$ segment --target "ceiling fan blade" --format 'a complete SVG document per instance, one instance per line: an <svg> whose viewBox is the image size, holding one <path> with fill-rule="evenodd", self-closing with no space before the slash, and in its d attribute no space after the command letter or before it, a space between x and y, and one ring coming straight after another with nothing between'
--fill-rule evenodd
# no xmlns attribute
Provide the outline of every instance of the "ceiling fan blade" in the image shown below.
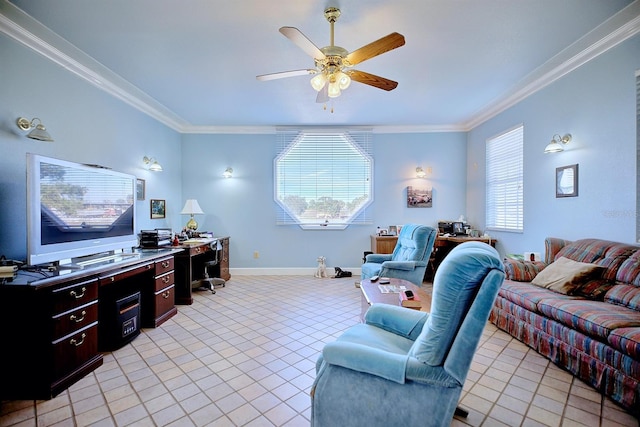
<svg viewBox="0 0 640 427"><path fill-rule="evenodd" d="M316 103L325 103L329 101L328 90L328 86L329 86L326 82L322 89L318 92L316 99Z"/></svg>
<svg viewBox="0 0 640 427"><path fill-rule="evenodd" d="M388 91L395 89L397 87L398 83L392 80L382 77L361 71L357 70L351 70L346 73L351 77L352 80L378 88Z"/></svg>
<svg viewBox="0 0 640 427"><path fill-rule="evenodd" d="M296 70L281 72L259 75L255 78L260 81L266 81L296 76L305 75L310 75L316 73L316 69L299 69L301 70Z"/></svg>
<svg viewBox="0 0 640 427"><path fill-rule="evenodd" d="M395 49L404 45L405 41L404 36L396 32L395 32L362 47L348 54L346 58L351 65L355 65L359 63L372 58L388 51Z"/></svg>
<svg viewBox="0 0 640 427"><path fill-rule="evenodd" d="M298 29L294 27L281 27L279 30L282 34L288 38L310 56L316 59L325 59L325 54Z"/></svg>

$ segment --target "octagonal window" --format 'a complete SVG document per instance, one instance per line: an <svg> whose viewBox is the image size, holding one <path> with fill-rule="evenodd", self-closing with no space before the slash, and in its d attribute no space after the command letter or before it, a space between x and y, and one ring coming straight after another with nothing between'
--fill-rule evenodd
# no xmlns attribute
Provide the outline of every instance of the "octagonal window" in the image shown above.
<svg viewBox="0 0 640 427"><path fill-rule="evenodd" d="M366 209L373 200L373 181L372 176L373 160L369 153L368 134L344 132L303 132L287 133L282 142L284 147L274 161L275 187L274 198L282 210L283 216L277 221L282 224L295 223L306 229L343 229L353 223L371 223L366 214Z"/></svg>

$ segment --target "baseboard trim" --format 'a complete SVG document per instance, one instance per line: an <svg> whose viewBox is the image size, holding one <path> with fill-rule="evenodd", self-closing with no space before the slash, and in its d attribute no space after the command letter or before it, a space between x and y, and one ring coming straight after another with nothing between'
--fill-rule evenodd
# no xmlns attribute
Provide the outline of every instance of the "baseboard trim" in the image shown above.
<svg viewBox="0 0 640 427"><path fill-rule="evenodd" d="M286 268L230 268L230 275L251 276L272 276L283 275L290 276L294 275L305 276L314 276L316 272L316 268L310 268L306 267L302 268ZM342 268L343 270L352 272L352 277L360 278L361 273L361 267L356 268ZM327 276L330 277L334 276L335 272L334 268L327 267Z"/></svg>

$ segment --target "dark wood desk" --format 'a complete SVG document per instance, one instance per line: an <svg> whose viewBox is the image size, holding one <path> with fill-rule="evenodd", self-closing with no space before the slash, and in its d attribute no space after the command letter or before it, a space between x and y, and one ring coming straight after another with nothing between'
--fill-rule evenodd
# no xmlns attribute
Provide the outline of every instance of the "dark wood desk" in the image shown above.
<svg viewBox="0 0 640 427"><path fill-rule="evenodd" d="M497 240L493 238L481 237L457 236L444 236L438 235L434 244L433 252L430 257L429 264L425 277L428 280L432 280L439 265L449 252L456 246L462 243L470 241L478 241L483 242L495 247ZM392 253L397 242L397 236L385 236L371 235L371 251L375 253L388 254Z"/></svg>
<svg viewBox="0 0 640 427"><path fill-rule="evenodd" d="M229 237L217 237L208 239L199 239L190 243L187 241L178 246L172 246L172 248L180 248L184 250L175 256L175 270L176 274L175 287L176 285L175 300L175 304L189 305L193 303L192 288L198 281L204 277L204 269L205 262L218 258L218 264L208 273L214 277L219 277L225 280L230 280L229 265Z"/></svg>

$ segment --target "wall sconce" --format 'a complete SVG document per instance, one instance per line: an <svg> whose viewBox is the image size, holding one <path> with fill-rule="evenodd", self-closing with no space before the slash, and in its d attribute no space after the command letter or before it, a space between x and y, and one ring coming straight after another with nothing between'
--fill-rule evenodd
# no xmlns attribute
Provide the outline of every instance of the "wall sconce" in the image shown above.
<svg viewBox="0 0 640 427"><path fill-rule="evenodd" d="M148 170L155 172L162 172L163 170L162 166L153 158L152 158L145 156L143 157L143 161L147 166L148 164Z"/></svg>
<svg viewBox="0 0 640 427"><path fill-rule="evenodd" d="M553 136L551 141L545 148L544 153L553 153L565 151L563 146L570 142L572 138L571 134L566 134L562 137L558 134Z"/></svg>
<svg viewBox="0 0 640 427"><path fill-rule="evenodd" d="M421 167L416 167L416 177L419 178L425 178L427 174L432 172L431 167L427 168L427 171L426 171Z"/></svg>
<svg viewBox="0 0 640 427"><path fill-rule="evenodd" d="M189 214L190 218L186 225L186 229L192 231L196 231L198 224L194 218L194 214L204 214L196 199L187 199L183 208L180 214Z"/></svg>
<svg viewBox="0 0 640 427"><path fill-rule="evenodd" d="M223 177L226 178L231 178L233 173L233 169L231 167L227 167L223 174Z"/></svg>
<svg viewBox="0 0 640 427"><path fill-rule="evenodd" d="M39 118L34 118L30 121L23 117L17 118L17 125L22 131L26 131L31 130L27 135L28 138L41 141L50 142L54 141Z"/></svg>

